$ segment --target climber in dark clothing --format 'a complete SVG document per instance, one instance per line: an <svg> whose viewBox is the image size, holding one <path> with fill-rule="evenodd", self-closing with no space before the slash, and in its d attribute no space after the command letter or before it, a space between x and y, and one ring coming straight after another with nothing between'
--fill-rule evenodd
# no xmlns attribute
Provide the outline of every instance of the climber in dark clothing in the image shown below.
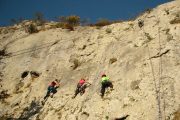
<svg viewBox="0 0 180 120"><path fill-rule="evenodd" d="M79 92L81 96L82 95L85 93L85 89L89 86L87 85L92 85L90 83L85 81L85 79L81 78L78 83L77 86L77 88L76 88L74 96L71 98L75 98L76 97Z"/></svg>
<svg viewBox="0 0 180 120"><path fill-rule="evenodd" d="M103 98L104 97L105 89L109 87L112 89L113 89L113 85L111 81L109 81L109 77L108 77L104 74L103 73L101 80L101 97Z"/></svg>
<svg viewBox="0 0 180 120"><path fill-rule="evenodd" d="M57 79L54 81L53 81L49 84L46 96L45 95L44 100L50 96L53 97L53 95L58 91L56 90L59 86L59 83Z"/></svg>
<svg viewBox="0 0 180 120"><path fill-rule="evenodd" d="M140 19L138 21L138 25L141 29L144 25L144 21Z"/></svg>

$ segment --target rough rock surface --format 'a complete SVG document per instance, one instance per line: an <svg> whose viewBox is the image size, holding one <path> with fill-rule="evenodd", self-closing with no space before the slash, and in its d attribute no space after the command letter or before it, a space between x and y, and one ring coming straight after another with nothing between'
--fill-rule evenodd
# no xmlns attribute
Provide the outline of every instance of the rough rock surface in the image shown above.
<svg viewBox="0 0 180 120"><path fill-rule="evenodd" d="M180 22L177 21L180 19L180 1L174 1L159 6L151 11L145 13L134 20L114 24L97 29L96 27L77 27L74 32L58 28L51 29L32 34L25 33L24 29L20 26L16 26L12 28L13 32L6 28L1 28L0 41L0 115L1 119L11 119L50 120L113 120L115 119L120 120L124 119L129 120L180 120L180 46ZM114 87L113 91L108 90L103 100L99 95L100 87L100 72L105 72L110 78L113 83ZM43 106L41 103L46 92L48 83L56 79L61 80L60 86L53 98L49 98ZM83 96L78 95L75 99L72 99L77 82L81 77L88 78L88 82L93 83L86 91ZM138 25L138 19L144 20L144 26L140 28ZM39 75L36 77L29 73L33 71Z"/></svg>

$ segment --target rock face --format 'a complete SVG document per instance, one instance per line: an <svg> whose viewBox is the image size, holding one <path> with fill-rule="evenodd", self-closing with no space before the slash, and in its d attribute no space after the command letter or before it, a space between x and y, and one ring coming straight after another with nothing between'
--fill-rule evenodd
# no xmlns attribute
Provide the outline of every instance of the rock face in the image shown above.
<svg viewBox="0 0 180 120"><path fill-rule="evenodd" d="M124 120L179 120L180 100L180 22L177 21L180 19L180 1L174 1L169 3L161 5L151 11L145 13L133 21L118 23L103 27L98 29L94 27L78 27L73 31L64 30L59 28L50 29L33 34L29 34L25 33L23 28L19 27L12 32L7 30L7 28L2 28L0 36L0 119L16 119L20 120L24 119L35 120ZM114 86L114 91L107 90L103 99L100 97L99 92L101 87L100 80L100 73L105 72L110 78ZM48 84L58 78L61 82L57 92L53 98L49 98L43 106L41 102L46 93ZM78 95L75 99L72 99L77 82L82 77L86 78L92 85L88 87L82 96ZM140 18L144 24L138 22Z"/></svg>

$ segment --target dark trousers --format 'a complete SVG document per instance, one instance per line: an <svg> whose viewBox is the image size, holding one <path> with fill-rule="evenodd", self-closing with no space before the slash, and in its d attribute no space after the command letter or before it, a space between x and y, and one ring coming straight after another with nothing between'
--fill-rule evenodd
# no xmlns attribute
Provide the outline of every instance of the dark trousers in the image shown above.
<svg viewBox="0 0 180 120"><path fill-rule="evenodd" d="M75 97L76 97L78 93L84 94L82 93L84 93L87 86L86 85L86 84L81 85L79 84L78 84L76 89L75 92L74 98Z"/></svg>
<svg viewBox="0 0 180 120"><path fill-rule="evenodd" d="M50 96L50 92L51 93L55 94L57 91L56 89L59 87L55 87L49 86L45 97L43 98L45 99Z"/></svg>
<svg viewBox="0 0 180 120"><path fill-rule="evenodd" d="M112 88L113 88L113 84L109 81L105 82L103 82L101 88L101 95L103 98L105 91L105 89L109 87Z"/></svg>

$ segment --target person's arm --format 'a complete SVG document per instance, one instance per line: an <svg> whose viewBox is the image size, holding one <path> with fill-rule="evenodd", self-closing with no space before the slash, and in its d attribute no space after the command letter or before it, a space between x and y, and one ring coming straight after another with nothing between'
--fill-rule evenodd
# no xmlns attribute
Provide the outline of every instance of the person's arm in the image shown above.
<svg viewBox="0 0 180 120"><path fill-rule="evenodd" d="M84 82L86 83L90 85L92 84L88 82Z"/></svg>
<svg viewBox="0 0 180 120"><path fill-rule="evenodd" d="M59 87L60 83L56 81L55 80L56 86L57 87Z"/></svg>

